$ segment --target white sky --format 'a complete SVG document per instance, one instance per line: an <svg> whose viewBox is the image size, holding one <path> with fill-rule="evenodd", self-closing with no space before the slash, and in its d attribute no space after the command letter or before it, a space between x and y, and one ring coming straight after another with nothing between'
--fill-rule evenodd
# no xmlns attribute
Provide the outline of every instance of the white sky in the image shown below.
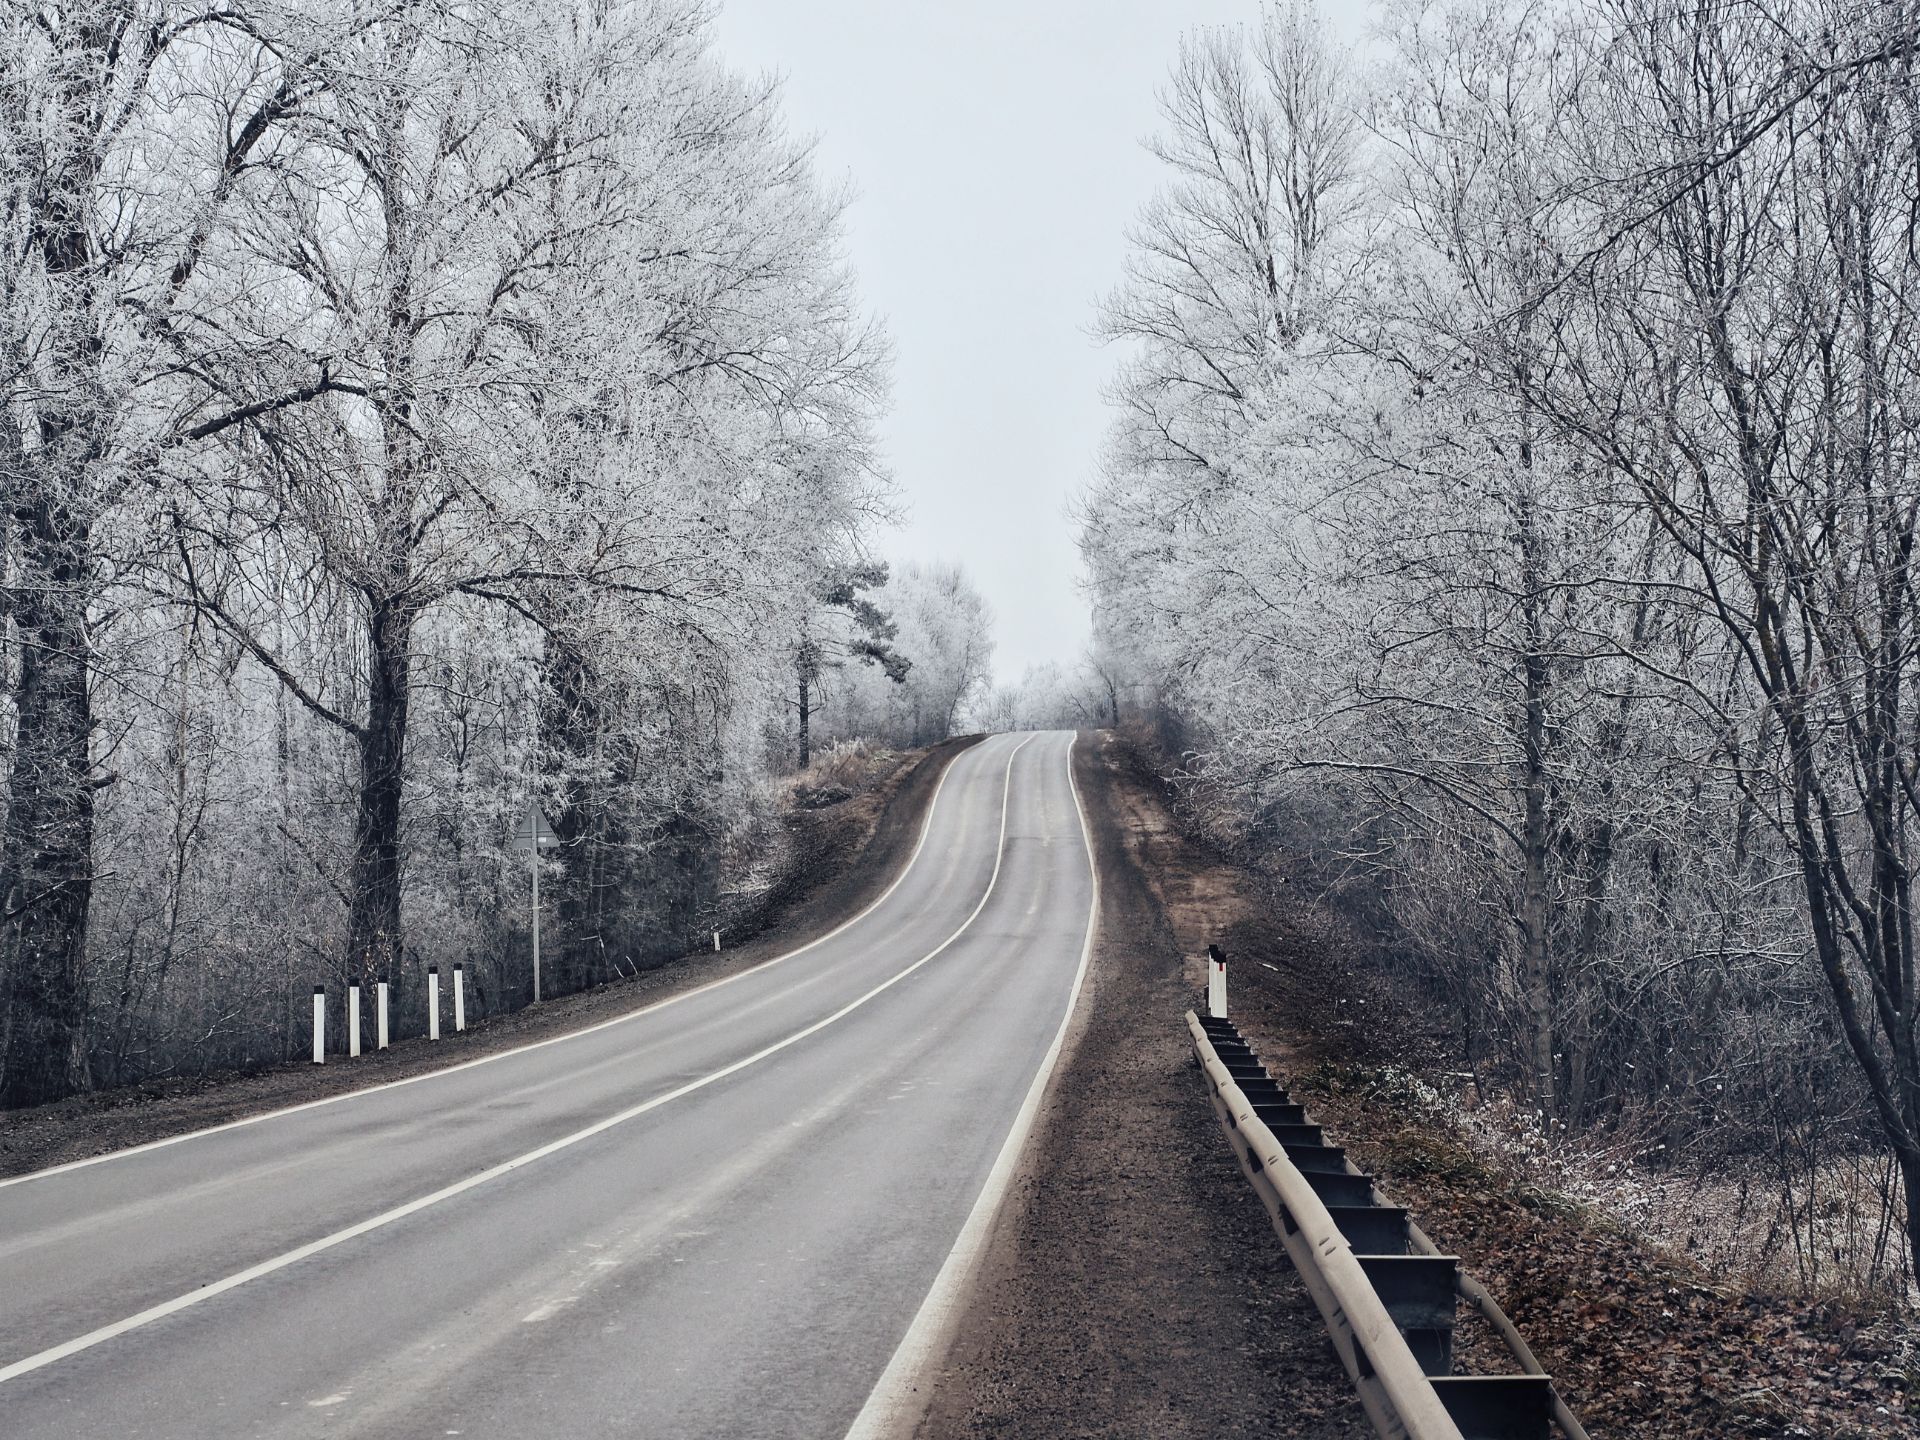
<svg viewBox="0 0 1920 1440"><path fill-rule="evenodd" d="M1188 26L1255 19L1259 0L724 0L717 31L722 52L735 68L785 76L784 109L795 131L817 136L823 176L851 179L858 193L847 238L866 304L885 319L896 346L894 405L881 434L908 513L903 527L879 540L888 559L957 559L984 592L997 615L995 671L1002 681L1016 680L1029 663L1077 660L1088 634L1069 504L1091 476L1106 421L1100 390L1116 358L1088 338L1097 299L1119 280L1125 226L1161 178L1138 142L1157 128L1154 94ZM1364 0L1324 0L1329 16Z"/></svg>

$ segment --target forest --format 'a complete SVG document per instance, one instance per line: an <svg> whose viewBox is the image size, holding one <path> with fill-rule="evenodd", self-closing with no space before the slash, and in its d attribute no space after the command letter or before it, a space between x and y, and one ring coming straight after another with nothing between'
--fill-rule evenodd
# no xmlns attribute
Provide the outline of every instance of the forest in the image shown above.
<svg viewBox="0 0 1920 1440"><path fill-rule="evenodd" d="M739 895L775 842L783 776L808 762L810 737L917 745L946 736L991 662L991 614L957 567L884 564L872 547L896 494L873 437L888 392L889 341L863 307L843 251L845 188L825 181L782 117L776 83L729 70L701 0L546 5L278 0L204 9L148 0L0 5L0 814L0 1106L35 1104L98 1085L278 1062L303 1050L311 987L390 981L398 1034L421 1030L426 967L463 961L481 1014L526 1004L527 861L509 838L537 804L561 841L544 864L547 994L597 983L679 953Z"/></svg>
<svg viewBox="0 0 1920 1440"><path fill-rule="evenodd" d="M1130 720L1150 732L1194 824L1344 904L1457 1038L1470 1091L1510 1097L1538 1135L1707 1183L1753 1176L1800 1271L1898 1292L1920 1256L1920 1015L1912 896L1920 786L1920 255L1920 110L1913 7L1902 0L1433 0L1395 0L1374 44L1356 49L1304 6L1269 8L1258 26L1192 32L1165 81L1153 151L1163 183L1129 232L1126 279L1102 303L1100 332L1116 346L1112 433L1080 512L1099 663Z"/></svg>
<svg viewBox="0 0 1920 1440"><path fill-rule="evenodd" d="M1912 897L1920 763L1920 109L1912 0L1391 0L1360 47L1299 0L1184 39L1160 94L1156 192L1127 234L1125 277L1099 305L1114 420L1077 514L1094 640L1085 663L993 685L993 614L964 569L881 556L900 497L878 441L893 357L845 256L849 195L784 121L777 82L728 67L705 1L269 0L206 10L153 0L0 4L0 1107L153 1077L272 1065L303 1051L312 987L389 981L399 1034L422 1030L426 967L464 962L481 1015L528 1003L526 860L510 837L536 805L561 842L542 866L550 989L579 989L664 961L753 898L797 772L841 742L923 746L961 729L1121 724L1145 739L1199 830L1352 916L1455 1036L1473 1095L1503 1098L1547 1144L1628 1158L1652 1176L1753 1180L1774 1206L1767 1242L1867 1290L1911 1286L1920 1249L1920 993Z"/></svg>

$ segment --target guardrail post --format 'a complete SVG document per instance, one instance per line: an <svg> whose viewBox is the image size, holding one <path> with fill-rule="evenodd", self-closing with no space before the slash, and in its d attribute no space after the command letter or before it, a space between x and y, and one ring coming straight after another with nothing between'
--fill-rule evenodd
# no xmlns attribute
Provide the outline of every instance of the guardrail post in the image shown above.
<svg viewBox="0 0 1920 1440"><path fill-rule="evenodd" d="M376 984L377 1034L377 1049L383 1051L389 1047L389 983L382 979Z"/></svg>
<svg viewBox="0 0 1920 1440"><path fill-rule="evenodd" d="M428 971L428 1037L430 1041L438 1041L440 1037L439 994L439 977L437 965L430 965Z"/></svg>
<svg viewBox="0 0 1920 1440"><path fill-rule="evenodd" d="M1208 982L1208 1009L1210 1018L1223 1019L1228 1015L1227 1000L1226 957L1216 944L1210 944L1208 948L1209 975Z"/></svg>
<svg viewBox="0 0 1920 1440"><path fill-rule="evenodd" d="M456 1033L463 1032L465 1027L464 976L463 962L456 962L454 968L453 987L454 1024Z"/></svg>
<svg viewBox="0 0 1920 1440"><path fill-rule="evenodd" d="M1468 1440L1468 1432L1453 1416L1438 1387L1460 1382L1427 1375L1347 1238L1321 1198L1315 1178L1349 1179L1348 1175L1317 1177L1299 1169L1215 1046L1202 1018L1190 1010L1185 1018L1212 1095L1211 1100L1242 1169L1253 1184L1301 1278L1326 1324L1334 1347L1378 1436L1385 1440ZM1225 961L1210 947L1210 965ZM1475 1428L1473 1436L1491 1435L1493 1431Z"/></svg>
<svg viewBox="0 0 1920 1440"><path fill-rule="evenodd" d="M348 1053L350 1058L358 1058L361 1053L361 986L357 981L349 985L348 994Z"/></svg>
<svg viewBox="0 0 1920 1440"><path fill-rule="evenodd" d="M312 1059L315 1064L324 1064L325 1042L325 986L317 984L314 989L313 1004L313 1048Z"/></svg>

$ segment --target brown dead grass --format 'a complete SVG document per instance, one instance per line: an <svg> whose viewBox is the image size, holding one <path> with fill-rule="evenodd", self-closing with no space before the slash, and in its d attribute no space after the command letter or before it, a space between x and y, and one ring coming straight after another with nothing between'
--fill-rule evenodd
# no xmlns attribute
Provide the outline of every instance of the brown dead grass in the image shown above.
<svg viewBox="0 0 1920 1440"><path fill-rule="evenodd" d="M1416 993L1369 962L1367 949L1324 904L1260 877L1182 833L1149 766L1134 750L1124 760L1138 798L1129 808L1169 876L1153 883L1169 930L1188 959L1189 987L1196 999L1204 980L1203 946L1217 940L1230 953L1230 1009L1250 1044L1286 1069L1286 1080L1353 1159L1496 1295L1596 1440L1704 1440L1708 1437L1813 1437L1834 1440L1920 1435L1911 1408L1919 1380L1911 1318L1886 1307L1819 1303L1715 1284L1700 1267L1642 1241L1606 1215L1577 1205L1476 1150L1410 1079L1449 1068L1449 1039ZM1465 1368L1491 1374L1514 1369L1490 1334L1468 1326L1458 1338ZM1191 1104L1207 1109L1197 1082Z"/></svg>

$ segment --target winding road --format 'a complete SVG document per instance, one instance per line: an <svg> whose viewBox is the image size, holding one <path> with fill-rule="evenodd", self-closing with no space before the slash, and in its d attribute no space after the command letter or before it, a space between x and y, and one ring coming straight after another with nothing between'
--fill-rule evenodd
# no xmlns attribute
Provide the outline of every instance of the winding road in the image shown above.
<svg viewBox="0 0 1920 1440"><path fill-rule="evenodd" d="M0 1183L0 1434L6 1437L427 1436L835 1437L884 1433L960 1285L1028 1127L1084 971L1098 896L1065 733L991 737L950 762L911 861L876 903L831 934L772 962L590 1029L411 1080Z"/></svg>

